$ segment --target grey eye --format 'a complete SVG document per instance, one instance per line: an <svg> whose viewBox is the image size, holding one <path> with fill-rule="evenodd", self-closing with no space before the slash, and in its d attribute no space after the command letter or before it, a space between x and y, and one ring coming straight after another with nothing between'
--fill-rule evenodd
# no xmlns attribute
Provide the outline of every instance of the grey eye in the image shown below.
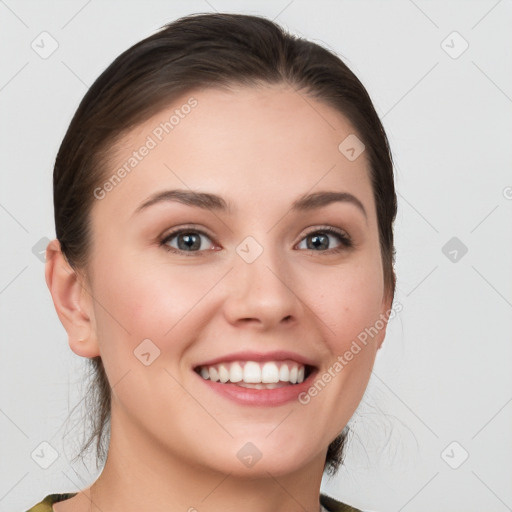
<svg viewBox="0 0 512 512"><path fill-rule="evenodd" d="M206 234L196 231L186 230L171 233L162 243L180 251L191 252L197 252L201 250L202 241L208 240L211 242L210 238ZM175 243L176 240L177 246Z"/></svg>

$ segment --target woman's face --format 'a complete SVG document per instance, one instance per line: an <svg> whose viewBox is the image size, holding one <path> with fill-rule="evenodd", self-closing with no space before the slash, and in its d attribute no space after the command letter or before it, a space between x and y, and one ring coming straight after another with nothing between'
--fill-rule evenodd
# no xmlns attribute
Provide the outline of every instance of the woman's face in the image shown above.
<svg viewBox="0 0 512 512"><path fill-rule="evenodd" d="M344 117L331 108L281 85L262 88L237 88L230 92L210 89L191 93L132 131L117 145L114 161L99 191L91 213L93 244L88 267L92 332L112 389L112 439L130 445L132 451L147 451L232 474L283 474L312 463L323 467L327 446L345 426L363 396L385 328L362 342L364 331L378 323L391 305L385 298L377 222L366 154L354 145L354 130ZM304 364L306 380L300 385L288 382L300 377ZM281 382L259 385L262 372L264 380ZM317 382L317 391L308 392Z"/></svg>

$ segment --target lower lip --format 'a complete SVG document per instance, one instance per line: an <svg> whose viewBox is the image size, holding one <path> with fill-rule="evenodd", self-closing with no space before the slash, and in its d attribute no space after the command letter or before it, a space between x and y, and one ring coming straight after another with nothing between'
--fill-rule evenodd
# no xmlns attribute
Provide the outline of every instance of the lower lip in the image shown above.
<svg viewBox="0 0 512 512"><path fill-rule="evenodd" d="M271 389L261 389L245 388L232 383L226 383L214 382L208 379L204 379L194 371L200 380L212 390L229 399L240 404L258 406L277 406L298 400L298 396L310 387L310 383L316 372L312 372L301 384L293 384L279 388Z"/></svg>

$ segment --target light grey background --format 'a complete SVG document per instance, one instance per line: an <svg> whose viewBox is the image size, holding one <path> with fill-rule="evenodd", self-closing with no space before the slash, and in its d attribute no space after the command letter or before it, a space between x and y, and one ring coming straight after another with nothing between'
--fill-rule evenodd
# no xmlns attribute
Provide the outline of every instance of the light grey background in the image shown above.
<svg viewBox="0 0 512 512"><path fill-rule="evenodd" d="M51 179L54 158L71 117L90 84L119 53L173 19L194 12L225 11L263 14L288 28L337 52L367 87L388 132L395 160L399 210L395 227L398 281L396 299L404 309L391 323L364 401L351 422L354 430L345 465L334 479L324 479L323 491L361 508L378 511L512 511L512 351L511 336L512 290L511 268L512 152L512 1L314 1L239 2L218 0L121 2L93 0L51 2L0 0L0 52L1 160L0 219L2 234L0 281L1 371L0 418L0 511L23 511L51 492L75 491L88 485L97 476L93 466L69 465L78 431L65 436L64 422L71 408L80 400L83 360L70 351L44 280L44 266L32 250L43 237L54 238ZM49 442L59 456L47 470L38 466L36 454L49 449L41 442ZM51 39L40 40L45 30L59 43L56 51L44 60L30 44L50 49ZM458 247L442 248L455 236Z"/></svg>

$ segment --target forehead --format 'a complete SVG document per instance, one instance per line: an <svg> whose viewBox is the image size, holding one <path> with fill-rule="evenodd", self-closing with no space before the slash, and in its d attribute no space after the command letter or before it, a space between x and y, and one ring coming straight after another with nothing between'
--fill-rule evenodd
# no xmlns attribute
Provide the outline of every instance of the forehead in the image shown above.
<svg viewBox="0 0 512 512"><path fill-rule="evenodd" d="M155 191L170 188L190 189L212 192L226 197L230 204L261 209L261 200L291 203L300 195L319 190L332 190L356 193L371 215L374 209L365 151L356 159L349 159L339 145L356 136L354 127L340 112L288 86L280 84L257 87L233 87L229 90L211 89L196 90L184 95L127 134L116 146L113 159L103 182L120 181L109 188L101 207L111 206L120 211L131 208ZM116 174L122 174L121 180L116 179Z"/></svg>

